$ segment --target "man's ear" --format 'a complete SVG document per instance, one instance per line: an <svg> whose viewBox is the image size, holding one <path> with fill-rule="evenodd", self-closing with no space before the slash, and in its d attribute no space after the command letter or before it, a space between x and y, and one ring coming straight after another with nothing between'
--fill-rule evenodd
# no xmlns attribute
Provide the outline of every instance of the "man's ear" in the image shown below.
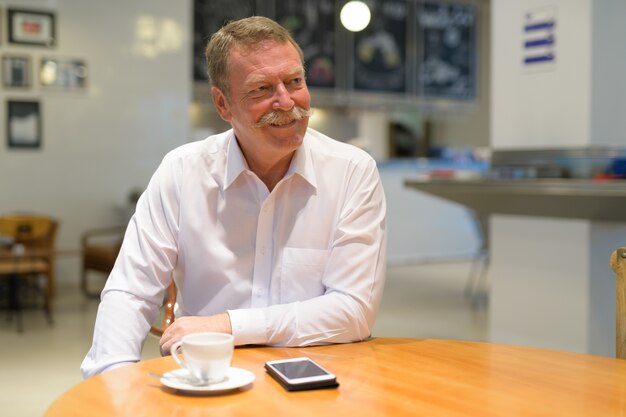
<svg viewBox="0 0 626 417"><path fill-rule="evenodd" d="M230 122L232 118L232 114L230 110L230 106L228 100L222 91L218 87L212 86L211 91L213 102L218 113L223 120Z"/></svg>

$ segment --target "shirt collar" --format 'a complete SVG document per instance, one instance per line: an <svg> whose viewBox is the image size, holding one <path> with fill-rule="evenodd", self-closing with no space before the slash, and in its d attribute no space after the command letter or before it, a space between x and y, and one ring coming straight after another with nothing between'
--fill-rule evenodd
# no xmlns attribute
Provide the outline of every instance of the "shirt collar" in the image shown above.
<svg viewBox="0 0 626 417"><path fill-rule="evenodd" d="M285 177L295 174L298 174L312 186L317 189L316 176L314 170L312 158L310 139L309 135L306 134L300 147L296 151L290 165Z"/></svg>
<svg viewBox="0 0 626 417"><path fill-rule="evenodd" d="M299 175L315 188L317 188L316 177L313 167L312 158L308 134L306 134L301 145L296 151L286 174L285 178L295 174ZM231 130L229 137L226 172L226 179L224 187L227 190L233 182L245 171L250 170L239 146L233 131Z"/></svg>
<svg viewBox="0 0 626 417"><path fill-rule="evenodd" d="M235 136L233 130L229 131L228 143L226 172L224 188L228 189L233 182L245 171L249 169Z"/></svg>

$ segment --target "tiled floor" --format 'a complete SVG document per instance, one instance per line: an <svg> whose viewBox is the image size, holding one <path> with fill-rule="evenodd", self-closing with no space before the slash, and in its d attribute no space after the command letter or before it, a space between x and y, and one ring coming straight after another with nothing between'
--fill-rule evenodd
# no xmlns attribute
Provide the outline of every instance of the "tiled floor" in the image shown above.
<svg viewBox="0 0 626 417"><path fill-rule="evenodd" d="M48 406L62 393L81 380L78 367L90 345L94 320L97 308L97 301L84 299L76 287L60 288L54 310L55 326L48 326L41 311L25 311L24 331L21 335L16 332L14 322L9 322L0 316L0 416L29 417L42 416ZM487 339L487 312L485 308L473 308L462 293L470 266L466 263L450 263L446 264L428 264L389 268L386 287L381 308L374 331L374 336L463 339L480 341ZM149 337L144 349L144 358L159 356L157 338Z"/></svg>

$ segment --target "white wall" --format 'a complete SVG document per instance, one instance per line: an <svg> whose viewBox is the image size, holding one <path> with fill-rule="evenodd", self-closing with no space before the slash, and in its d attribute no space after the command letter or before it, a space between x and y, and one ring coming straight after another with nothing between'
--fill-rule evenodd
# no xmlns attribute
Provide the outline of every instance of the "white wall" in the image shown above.
<svg viewBox="0 0 626 417"><path fill-rule="evenodd" d="M615 276L609 265L610 253L623 243L626 227L623 223L595 222L577 219L553 219L534 217L496 215L491 218L490 230L491 260L489 274L491 281L489 328L491 341L609 356L615 356Z"/></svg>
<svg viewBox="0 0 626 417"><path fill-rule="evenodd" d="M550 148L584 146L590 144L591 126L590 102L591 92L591 0L493 0L491 6L492 37L491 62L492 91L491 112L491 144L494 149ZM555 65L530 67L523 65L523 20L526 12L552 6L556 17L555 50Z"/></svg>
<svg viewBox="0 0 626 417"><path fill-rule="evenodd" d="M524 0L493 0L492 6L492 43L492 69L491 144L496 149L552 148L598 146L623 146L626 142L624 135L626 124L623 109L626 104L626 85L623 81L626 70L626 55L619 45L626 36L626 3L622 0ZM523 20L526 12L552 8L556 20L555 39L555 60L553 65L522 66L523 48Z"/></svg>
<svg viewBox="0 0 626 417"><path fill-rule="evenodd" d="M189 139L190 135L188 110L191 99L191 1L147 0L80 0L21 0L17 2L0 0L3 20L8 6L54 11L56 15L57 31L57 46L50 48L10 45L3 35L0 51L2 55L12 53L30 56L35 70L39 67L38 59L45 57L85 59L89 69L88 87L85 92L44 91L34 79L33 87L24 91L0 90L0 116L4 121L6 100L13 98L38 100L41 106L43 125L43 142L40 150L8 150L4 136L0 141L0 212L27 211L48 214L60 220L59 248L78 249L80 235L85 229L115 224L121 221L118 208L124 204L131 189L145 187L152 173L166 152ZM77 281L79 266L78 257L59 257L59 281ZM2 127L0 135L7 135Z"/></svg>
<svg viewBox="0 0 626 417"><path fill-rule="evenodd" d="M594 35L592 42L592 91L590 115L592 121L591 134L593 143L598 145L615 146L623 147L626 143L626 118L623 113L626 106L626 53L624 53L623 43L626 38L626 0L605 0L592 2L592 23Z"/></svg>

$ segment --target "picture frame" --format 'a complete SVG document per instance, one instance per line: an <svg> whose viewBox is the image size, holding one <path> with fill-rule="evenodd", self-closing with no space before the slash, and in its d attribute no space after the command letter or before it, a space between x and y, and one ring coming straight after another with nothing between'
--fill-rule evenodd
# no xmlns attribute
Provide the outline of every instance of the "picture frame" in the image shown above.
<svg viewBox="0 0 626 417"><path fill-rule="evenodd" d="M475 5L470 4L446 2L435 0L425 0L420 3L420 10L416 17L418 39L423 40L415 45L419 48L415 52L418 57L418 65L416 77L416 82L419 96L434 99L443 99L459 101L472 101L476 99L477 89L477 43L476 45L478 11Z"/></svg>
<svg viewBox="0 0 626 417"><path fill-rule="evenodd" d="M367 5L371 8L372 18L370 23L364 30L354 33L354 46L352 56L352 90L364 92L374 92L394 94L403 94L408 92L408 81L407 76L409 69L407 62L407 13L408 3L404 0L369 0Z"/></svg>
<svg viewBox="0 0 626 417"><path fill-rule="evenodd" d="M87 87L88 73L88 67L86 62L81 59L55 58L49 58L45 57L40 60L39 75L39 83L42 87L47 89L68 90L83 90Z"/></svg>
<svg viewBox="0 0 626 417"><path fill-rule="evenodd" d="M292 35L303 51L307 71L306 82L308 87L317 87L334 88L337 83L336 34L335 26L336 16L335 4L334 0L281 0L280 7L276 8L275 20L290 31ZM313 15L316 19L310 19Z"/></svg>
<svg viewBox="0 0 626 417"><path fill-rule="evenodd" d="M56 24L55 13L48 11L10 8L7 9L8 31L8 42L12 44L30 45L34 46L53 47L56 43Z"/></svg>
<svg viewBox="0 0 626 417"><path fill-rule="evenodd" d="M206 63L204 54L207 42L213 34L219 30L223 25L229 21L260 14L255 0L213 0L209 1L201 0L194 0L193 3L193 39L194 43L193 50L193 73L194 81L207 82Z"/></svg>
<svg viewBox="0 0 626 417"><path fill-rule="evenodd" d="M6 55L2 57L2 85L7 88L29 88L31 85L31 62L30 57L26 56Z"/></svg>
<svg viewBox="0 0 626 417"><path fill-rule="evenodd" d="M40 103L36 101L17 100L9 99L6 107L7 115L7 144L9 148L28 148L33 149L41 147L42 137L42 123L40 109Z"/></svg>

